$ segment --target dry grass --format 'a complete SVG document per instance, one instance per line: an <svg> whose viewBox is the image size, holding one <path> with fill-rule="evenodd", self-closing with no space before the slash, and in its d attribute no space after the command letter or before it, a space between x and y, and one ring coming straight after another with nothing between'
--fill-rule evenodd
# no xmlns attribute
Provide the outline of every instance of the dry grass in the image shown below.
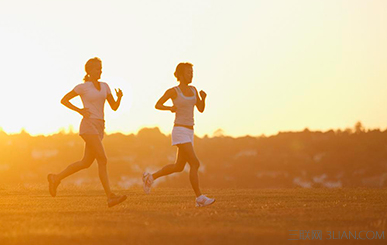
<svg viewBox="0 0 387 245"><path fill-rule="evenodd" d="M177 189L155 188L151 195L145 195L139 187L117 192L129 196L128 200L121 205L111 208L107 208L105 195L99 186L61 187L56 198L49 197L46 186L37 186L19 187L1 187L0 192L0 244L127 244L185 244L300 244L385 244L387 239L381 240L326 240L328 231L359 231L364 230L385 231L387 221L387 189L267 189L263 190L253 189L219 189L205 190L208 195L218 200L214 205L204 208L195 208L193 192L189 189ZM323 241L310 240L302 241L288 241L293 238L288 230L323 230Z"/></svg>

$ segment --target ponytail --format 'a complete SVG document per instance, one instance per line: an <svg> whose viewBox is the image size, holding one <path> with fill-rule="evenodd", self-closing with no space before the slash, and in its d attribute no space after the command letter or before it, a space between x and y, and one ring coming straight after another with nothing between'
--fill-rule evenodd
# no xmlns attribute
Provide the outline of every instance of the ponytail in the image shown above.
<svg viewBox="0 0 387 245"><path fill-rule="evenodd" d="M85 83L87 81L88 81L90 77L89 74L86 74L83 79Z"/></svg>

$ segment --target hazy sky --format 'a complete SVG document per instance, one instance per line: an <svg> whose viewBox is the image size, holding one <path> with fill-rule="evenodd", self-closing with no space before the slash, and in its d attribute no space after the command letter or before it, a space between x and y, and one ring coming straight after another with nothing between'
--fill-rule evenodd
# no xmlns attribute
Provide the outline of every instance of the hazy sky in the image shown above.
<svg viewBox="0 0 387 245"><path fill-rule="evenodd" d="M103 60L103 72L101 80L107 82L111 88L122 88L124 95L121 106L115 113L105 104L106 132L136 133L140 128L158 126L165 134L171 131L174 114L154 109L155 102L168 88L177 85L173 72L178 63L187 61L194 64L194 86L208 93L207 106L204 113L195 112L197 135L211 134L220 127L228 135L236 136L247 135L275 134L279 131L302 130L306 127L312 130L324 130L351 127L359 120L368 128L387 128L387 0L312 0L230 1L226 0L184 1L150 1L44 0L6 1L0 0L0 79L2 87L0 125L7 133L18 132L23 128L32 134L49 134L72 125L77 131L81 116L60 104L60 99L77 84L82 83L85 61L96 56ZM74 103L81 106L80 100L75 98Z"/></svg>

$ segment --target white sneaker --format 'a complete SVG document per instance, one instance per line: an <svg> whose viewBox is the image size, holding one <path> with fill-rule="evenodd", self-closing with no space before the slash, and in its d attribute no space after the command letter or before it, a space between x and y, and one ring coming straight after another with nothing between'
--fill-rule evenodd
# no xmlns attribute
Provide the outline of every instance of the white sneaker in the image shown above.
<svg viewBox="0 0 387 245"><path fill-rule="evenodd" d="M196 207L203 207L213 204L215 201L215 199L206 197L205 195L202 195L196 198Z"/></svg>
<svg viewBox="0 0 387 245"><path fill-rule="evenodd" d="M153 183L154 182L153 177L150 173L144 172L143 175L142 179L143 181L143 188L145 193L148 194L150 193L151 189L151 187Z"/></svg>

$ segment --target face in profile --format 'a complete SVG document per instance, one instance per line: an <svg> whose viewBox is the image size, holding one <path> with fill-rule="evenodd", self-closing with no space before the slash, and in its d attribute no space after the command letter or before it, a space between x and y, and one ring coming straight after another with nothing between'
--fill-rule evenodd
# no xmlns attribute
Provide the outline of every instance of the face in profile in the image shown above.
<svg viewBox="0 0 387 245"><path fill-rule="evenodd" d="M97 80L100 79L102 72L102 64L98 62L95 63L88 69L88 73L91 79L92 78Z"/></svg>
<svg viewBox="0 0 387 245"><path fill-rule="evenodd" d="M191 83L193 78L193 68L191 67L186 67L184 70L183 75L182 73L184 80L184 82L185 80L187 84Z"/></svg>

